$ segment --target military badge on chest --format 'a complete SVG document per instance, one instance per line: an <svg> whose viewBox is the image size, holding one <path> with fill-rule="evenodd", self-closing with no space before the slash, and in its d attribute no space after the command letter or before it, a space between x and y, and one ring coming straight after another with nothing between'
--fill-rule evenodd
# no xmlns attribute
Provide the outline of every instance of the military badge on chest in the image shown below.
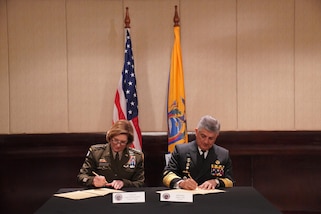
<svg viewBox="0 0 321 214"><path fill-rule="evenodd" d="M129 166L130 169L134 169L136 165L136 157L134 155L130 155L128 162L124 165L123 166L124 168L128 168Z"/></svg>
<svg viewBox="0 0 321 214"><path fill-rule="evenodd" d="M224 176L224 165L221 165L220 161L218 160L216 160L215 163L211 164L211 174L216 177L220 177Z"/></svg>
<svg viewBox="0 0 321 214"><path fill-rule="evenodd" d="M132 155L131 155L128 163L130 168L135 168L136 162L136 157Z"/></svg>
<svg viewBox="0 0 321 214"><path fill-rule="evenodd" d="M101 158L100 160L99 158L99 161L98 168L105 169L110 167L110 163L107 162L106 159Z"/></svg>

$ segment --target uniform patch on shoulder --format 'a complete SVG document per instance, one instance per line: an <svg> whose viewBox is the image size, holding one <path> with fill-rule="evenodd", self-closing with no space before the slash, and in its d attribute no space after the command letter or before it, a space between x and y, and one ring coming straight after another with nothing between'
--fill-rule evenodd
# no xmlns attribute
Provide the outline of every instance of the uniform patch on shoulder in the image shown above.
<svg viewBox="0 0 321 214"><path fill-rule="evenodd" d="M89 150L86 155L88 157L91 151L92 150Z"/></svg>
<svg viewBox="0 0 321 214"><path fill-rule="evenodd" d="M107 144L95 144L97 145L92 145L91 148L92 151L95 150L105 149L106 145Z"/></svg>
<svg viewBox="0 0 321 214"><path fill-rule="evenodd" d="M134 148L130 148L129 151L129 152L132 151L132 152L141 154L142 152L141 151Z"/></svg>

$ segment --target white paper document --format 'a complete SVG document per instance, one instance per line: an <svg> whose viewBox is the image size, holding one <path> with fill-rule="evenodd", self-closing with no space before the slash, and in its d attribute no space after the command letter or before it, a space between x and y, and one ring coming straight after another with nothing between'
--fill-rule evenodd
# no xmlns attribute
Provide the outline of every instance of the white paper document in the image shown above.
<svg viewBox="0 0 321 214"><path fill-rule="evenodd" d="M54 194L54 196L67 198L76 200L89 198L93 197L102 196L112 193L117 192L123 192L122 190L118 190L106 188L100 188L96 189L82 190L77 191L73 191L71 192Z"/></svg>
<svg viewBox="0 0 321 214"><path fill-rule="evenodd" d="M208 190L198 189L198 188L194 190L177 189L173 189L157 191L157 193L161 193L168 192L170 193L175 192L190 193L194 195L197 194L201 194L205 195L203 194L218 193L225 192L224 190L216 189L212 189Z"/></svg>
<svg viewBox="0 0 321 214"><path fill-rule="evenodd" d="M226 192L223 190L215 189L209 190L197 189L193 190L175 189L171 189L169 190L156 191L160 194L160 201L164 201L181 202L193 202L193 195L200 194L204 194Z"/></svg>
<svg viewBox="0 0 321 214"><path fill-rule="evenodd" d="M160 201L164 201L181 202L193 202L193 194L190 192L183 192L174 191L170 192L161 192L160 195Z"/></svg>
<svg viewBox="0 0 321 214"><path fill-rule="evenodd" d="M144 203L145 201L145 192L141 191L139 192L125 192L113 193L112 200L113 203Z"/></svg>

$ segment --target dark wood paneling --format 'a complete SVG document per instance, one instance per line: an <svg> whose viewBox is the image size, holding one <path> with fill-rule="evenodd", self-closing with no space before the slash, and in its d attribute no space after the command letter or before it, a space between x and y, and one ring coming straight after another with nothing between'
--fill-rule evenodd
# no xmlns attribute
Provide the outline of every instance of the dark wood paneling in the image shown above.
<svg viewBox="0 0 321 214"><path fill-rule="evenodd" d="M271 202L277 207L282 210L321 211L321 153L318 155L280 155L258 156L253 156L253 186L257 189Z"/></svg>
<svg viewBox="0 0 321 214"><path fill-rule="evenodd" d="M272 203L285 213L312 213L321 212L321 131L299 131L295 132L285 131L268 132L264 131L247 131L239 132L229 131L220 133L217 143L229 149L233 163L234 177L238 186L253 186L260 192ZM1 177L0 181L1 199L0 209L1 213L32 213L37 209L56 191L60 188L69 187L79 187L76 181L76 177L83 161L88 148L92 144L105 142L105 133L60 133L56 134L30 134L0 135L0 145ZM143 149L145 157L146 186L162 186L161 175L165 162L164 156L167 152L167 135L154 136L146 135L143 139ZM188 139L193 139L194 135L190 135Z"/></svg>

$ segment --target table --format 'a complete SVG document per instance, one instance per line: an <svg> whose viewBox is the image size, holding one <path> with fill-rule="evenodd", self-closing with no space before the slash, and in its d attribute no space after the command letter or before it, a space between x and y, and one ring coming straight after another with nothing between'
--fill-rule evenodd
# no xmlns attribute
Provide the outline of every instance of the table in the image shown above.
<svg viewBox="0 0 321 214"><path fill-rule="evenodd" d="M175 202L160 201L160 195L155 191L168 189L163 187L147 187L143 188L136 188L122 189L125 191L145 191L145 203L138 203L116 204L112 203L112 194L80 200L75 200L53 196L41 207L34 214L52 214L73 213L82 214L108 213L117 214L124 213L129 214L133 213L172 214L186 214L191 213L195 214L202 213L225 213L250 214L254 213L265 214L282 214L257 191L252 187L240 187L226 188L224 193L220 193L201 195L194 195L193 203ZM60 189L58 192L73 191L77 189Z"/></svg>

